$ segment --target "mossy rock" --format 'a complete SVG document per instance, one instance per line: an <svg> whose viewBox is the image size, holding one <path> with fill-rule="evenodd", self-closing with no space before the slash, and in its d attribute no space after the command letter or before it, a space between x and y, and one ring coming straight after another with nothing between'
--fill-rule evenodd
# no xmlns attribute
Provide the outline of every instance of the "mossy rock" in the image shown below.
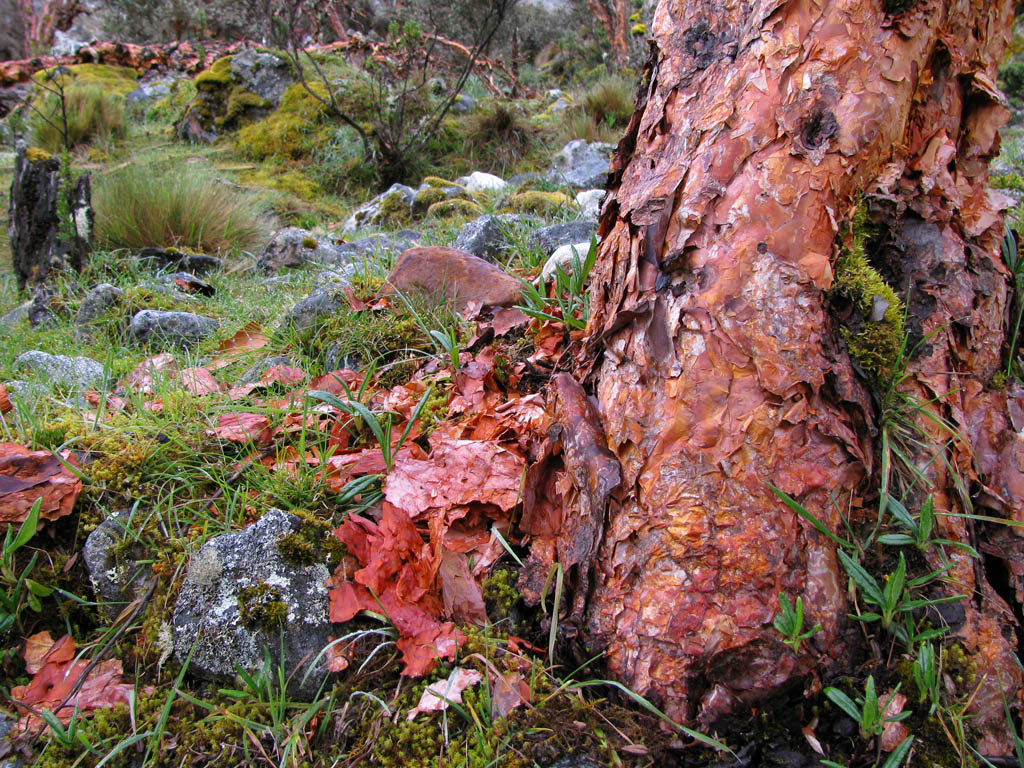
<svg viewBox="0 0 1024 768"><path fill-rule="evenodd" d="M40 162L44 162L48 160L52 157L51 153L43 149L36 147L28 147L25 151L27 160L31 163Z"/></svg>
<svg viewBox="0 0 1024 768"><path fill-rule="evenodd" d="M447 194L440 188L432 186L417 192L413 204L413 214L419 216L423 215L434 205L448 199Z"/></svg>
<svg viewBox="0 0 1024 768"><path fill-rule="evenodd" d="M294 84L286 90L279 107L262 119L242 128L237 134L236 141L239 147L253 159L262 160L272 157L295 159L308 157L316 147L326 144L332 135L333 127L326 118L326 107L320 100L310 93L300 84ZM322 85L314 83L310 85L316 91L326 96L326 90Z"/></svg>
<svg viewBox="0 0 1024 768"><path fill-rule="evenodd" d="M454 182L449 181L439 176L431 175L423 178L423 183L428 185L433 188L442 189L454 187L462 189L464 188Z"/></svg>
<svg viewBox="0 0 1024 768"><path fill-rule="evenodd" d="M531 190L517 193L509 197L506 206L509 211L515 213L533 213L545 215L555 214L560 210L575 210L579 207L573 200L563 193L557 192L546 192L535 190Z"/></svg>
<svg viewBox="0 0 1024 768"><path fill-rule="evenodd" d="M196 98L197 90L191 79L184 78L174 82L170 87L170 94L156 101L147 112L147 117L152 120L169 122L180 116L192 101Z"/></svg>
<svg viewBox="0 0 1024 768"><path fill-rule="evenodd" d="M219 126L229 125L245 115L249 109L264 109L272 107L272 103L256 94L236 86L230 90L227 102L227 110L223 116L216 118L215 122Z"/></svg>
<svg viewBox="0 0 1024 768"><path fill-rule="evenodd" d="M475 201L459 198L455 198L435 203L429 207L427 213L428 217L445 219L460 218L474 218L483 214L483 208Z"/></svg>
<svg viewBox="0 0 1024 768"><path fill-rule="evenodd" d="M199 74L195 80L196 90L207 92L219 91L229 88L233 82L231 67L232 56L226 56L214 62L210 67Z"/></svg>
<svg viewBox="0 0 1024 768"><path fill-rule="evenodd" d="M411 218L411 208L404 194L400 191L396 191L386 195L381 199L378 217L378 221L385 224L401 224L408 223Z"/></svg>

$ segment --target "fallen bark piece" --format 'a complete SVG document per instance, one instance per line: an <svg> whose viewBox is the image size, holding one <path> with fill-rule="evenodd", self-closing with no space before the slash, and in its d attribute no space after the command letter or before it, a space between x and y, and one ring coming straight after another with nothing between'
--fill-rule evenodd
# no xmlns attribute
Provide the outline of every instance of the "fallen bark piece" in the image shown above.
<svg viewBox="0 0 1024 768"><path fill-rule="evenodd" d="M82 481L60 461L77 468L78 464L70 450L64 452L59 456L47 451L31 451L26 447L13 443L0 443L0 524L19 523L24 520L35 501L42 498L40 519L52 521L71 513L74 503L82 489Z"/></svg>

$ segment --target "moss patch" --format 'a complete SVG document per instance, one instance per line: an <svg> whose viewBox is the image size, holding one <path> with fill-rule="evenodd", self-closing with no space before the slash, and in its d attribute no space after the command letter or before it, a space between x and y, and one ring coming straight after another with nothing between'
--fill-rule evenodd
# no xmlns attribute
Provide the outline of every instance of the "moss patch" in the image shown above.
<svg viewBox="0 0 1024 768"><path fill-rule="evenodd" d="M512 195L507 202L507 208L513 213L535 213L545 215L555 214L560 210L577 208L576 203L563 193L555 192L546 192L535 190L531 190Z"/></svg>
<svg viewBox="0 0 1024 768"><path fill-rule="evenodd" d="M427 215L431 217L445 219L462 217L467 218L475 218L483 213L482 207L474 201L457 198L435 203L428 208Z"/></svg>
<svg viewBox="0 0 1024 768"><path fill-rule="evenodd" d="M268 629L275 629L287 622L288 608L282 599L283 593L280 588L269 585L264 581L239 590L237 599L241 618L248 625Z"/></svg>
<svg viewBox="0 0 1024 768"><path fill-rule="evenodd" d="M871 264L865 252L865 243L869 235L866 212L860 207L853 218L848 247L844 249L835 265L835 282L832 289L832 294L851 302L863 320L859 328L842 327L842 334L848 345L851 356L866 373L877 381L883 381L891 375L898 361L903 344L905 329L903 303L892 288L886 284L879 273ZM871 320L875 305L882 300L887 305L881 320Z"/></svg>
<svg viewBox="0 0 1024 768"><path fill-rule="evenodd" d="M248 156L258 160L274 157L290 159L297 159L309 156L315 148L326 144L334 132L326 119L324 104L312 95L301 84L294 84L286 91L278 108L268 116L240 130L235 141ZM312 88L326 96L324 86L313 82Z"/></svg>
<svg viewBox="0 0 1024 768"><path fill-rule="evenodd" d="M43 149L35 147L28 147L26 150L26 159L31 163L40 162L44 162L48 160L52 157L51 153Z"/></svg>

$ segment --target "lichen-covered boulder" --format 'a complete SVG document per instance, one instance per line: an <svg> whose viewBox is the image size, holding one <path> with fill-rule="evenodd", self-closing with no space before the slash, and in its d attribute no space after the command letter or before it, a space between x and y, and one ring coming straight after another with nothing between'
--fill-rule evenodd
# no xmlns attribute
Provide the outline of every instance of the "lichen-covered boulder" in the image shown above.
<svg viewBox="0 0 1024 768"><path fill-rule="evenodd" d="M539 251L546 255L550 255L557 249L565 245L586 242L596 234L597 226L595 222L589 221L577 221L544 227L533 232L527 239L527 245L531 248Z"/></svg>
<svg viewBox="0 0 1024 768"><path fill-rule="evenodd" d="M275 107L279 105L284 93L293 81L291 70L284 60L268 52L247 49L233 56L230 63L230 71L233 79L250 92L269 102Z"/></svg>
<svg viewBox="0 0 1024 768"><path fill-rule="evenodd" d="M289 678L289 694L308 699L315 695L327 673L323 659L316 656L329 642L328 596L326 583L330 573L324 564L300 565L289 562L279 549L283 538L300 530L300 518L272 508L256 523L240 531L222 535L209 540L193 555L173 613L174 651L180 663L187 663L190 674L213 680L233 677L236 666L250 672L262 669L266 652Z"/></svg>
<svg viewBox="0 0 1024 768"><path fill-rule="evenodd" d="M218 322L212 318L185 312L153 310L142 310L133 317L129 331L137 342L162 344L167 346L186 347L193 346L203 339L215 333L219 326Z"/></svg>
<svg viewBox="0 0 1024 768"><path fill-rule="evenodd" d="M416 191L405 185L395 183L387 190L374 198L356 210L346 221L343 227L343 233L349 234L363 227L376 226L386 223L398 223L407 221L411 218L412 208L416 195Z"/></svg>
<svg viewBox="0 0 1024 768"><path fill-rule="evenodd" d="M180 137L193 142L212 142L224 131L233 129L247 122L265 117L275 108L276 102L250 90L240 74L236 74L232 55L218 60L209 68L197 76L195 82L196 96L176 123L175 127ZM255 81L254 69L242 66L238 72L246 72Z"/></svg>
<svg viewBox="0 0 1024 768"><path fill-rule="evenodd" d="M338 258L338 252L334 244L329 239L315 235L310 231L296 227L286 227L275 232L263 250L256 263L256 270L265 273L273 273L285 268L298 268L311 261L323 264L335 263Z"/></svg>
<svg viewBox="0 0 1024 768"><path fill-rule="evenodd" d="M498 217L489 215L484 215L469 222L461 229L454 244L454 248L465 251L485 260L493 263L509 245L509 239L505 227Z"/></svg>
<svg viewBox="0 0 1024 768"><path fill-rule="evenodd" d="M55 355L38 350L32 350L23 353L14 360L14 370L27 370L46 380L48 384L78 391L101 387L106 377L106 372L102 364L88 357Z"/></svg>

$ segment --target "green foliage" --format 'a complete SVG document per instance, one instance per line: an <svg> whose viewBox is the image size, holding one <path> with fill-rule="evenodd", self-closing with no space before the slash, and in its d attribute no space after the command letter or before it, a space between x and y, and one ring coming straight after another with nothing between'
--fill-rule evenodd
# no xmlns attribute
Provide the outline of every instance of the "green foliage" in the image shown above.
<svg viewBox="0 0 1024 768"><path fill-rule="evenodd" d="M590 247L585 257L581 260L579 254L574 251L571 271L567 272L559 265L556 269L554 285L549 296L542 289L527 281L523 280L523 305L517 306L523 312L542 321L546 320L561 321L567 328L581 330L585 328L589 318L590 296L586 289L586 283L590 272L596 261L597 244L596 239L592 237Z"/></svg>
<svg viewBox="0 0 1024 768"><path fill-rule="evenodd" d="M29 510L16 533L13 524L8 524L0 553L0 630L0 637L4 636L15 624L20 622L20 614L25 605L37 613L42 610L40 599L50 595L53 589L29 577L38 562L39 552L33 552L27 563L22 565L18 563L17 554L35 534L38 528L42 499L37 499ZM1 662L4 654L0 654Z"/></svg>
<svg viewBox="0 0 1024 768"><path fill-rule="evenodd" d="M106 142L125 134L123 97L105 90L102 85L73 81L64 88L64 95L69 143L72 148L94 140ZM64 146L62 115L62 105L58 94L48 93L40 99L37 99L30 122L29 140L34 145L52 152L59 152Z"/></svg>
<svg viewBox="0 0 1024 768"><path fill-rule="evenodd" d="M251 199L201 173L186 167L168 170L142 165L132 165L97 179L93 200L96 213L96 240L107 248L182 247L210 253L225 253L240 249L255 249L264 235L264 228L259 218L259 210Z"/></svg>
<svg viewBox="0 0 1024 768"><path fill-rule="evenodd" d="M804 618L804 610L802 598L797 596L795 607L784 593L779 593L779 600L780 610L773 622L773 627L784 636L786 642L797 654L803 641L813 636L823 629L819 623L809 630L803 632Z"/></svg>
<svg viewBox="0 0 1024 768"><path fill-rule="evenodd" d="M588 89L583 98L583 108L586 115L597 125L603 125L620 131L625 128L634 111L634 101L636 86L632 80L618 75L603 77Z"/></svg>
<svg viewBox="0 0 1024 768"><path fill-rule="evenodd" d="M521 159L535 136L537 130L527 122L515 108L502 104L497 104L492 109L484 110L471 114L466 119L466 140L470 148L479 152L484 152L489 161L486 167L501 168Z"/></svg>
<svg viewBox="0 0 1024 768"><path fill-rule="evenodd" d="M827 687L824 691L828 698L857 723L862 739L867 740L881 735L886 723L902 721L911 715L911 711L904 711L893 717L885 717L885 711L891 698L897 694L899 686L884 701L880 701L876 692L873 676L869 676L866 682L864 696L853 700L845 693L836 687Z"/></svg>

